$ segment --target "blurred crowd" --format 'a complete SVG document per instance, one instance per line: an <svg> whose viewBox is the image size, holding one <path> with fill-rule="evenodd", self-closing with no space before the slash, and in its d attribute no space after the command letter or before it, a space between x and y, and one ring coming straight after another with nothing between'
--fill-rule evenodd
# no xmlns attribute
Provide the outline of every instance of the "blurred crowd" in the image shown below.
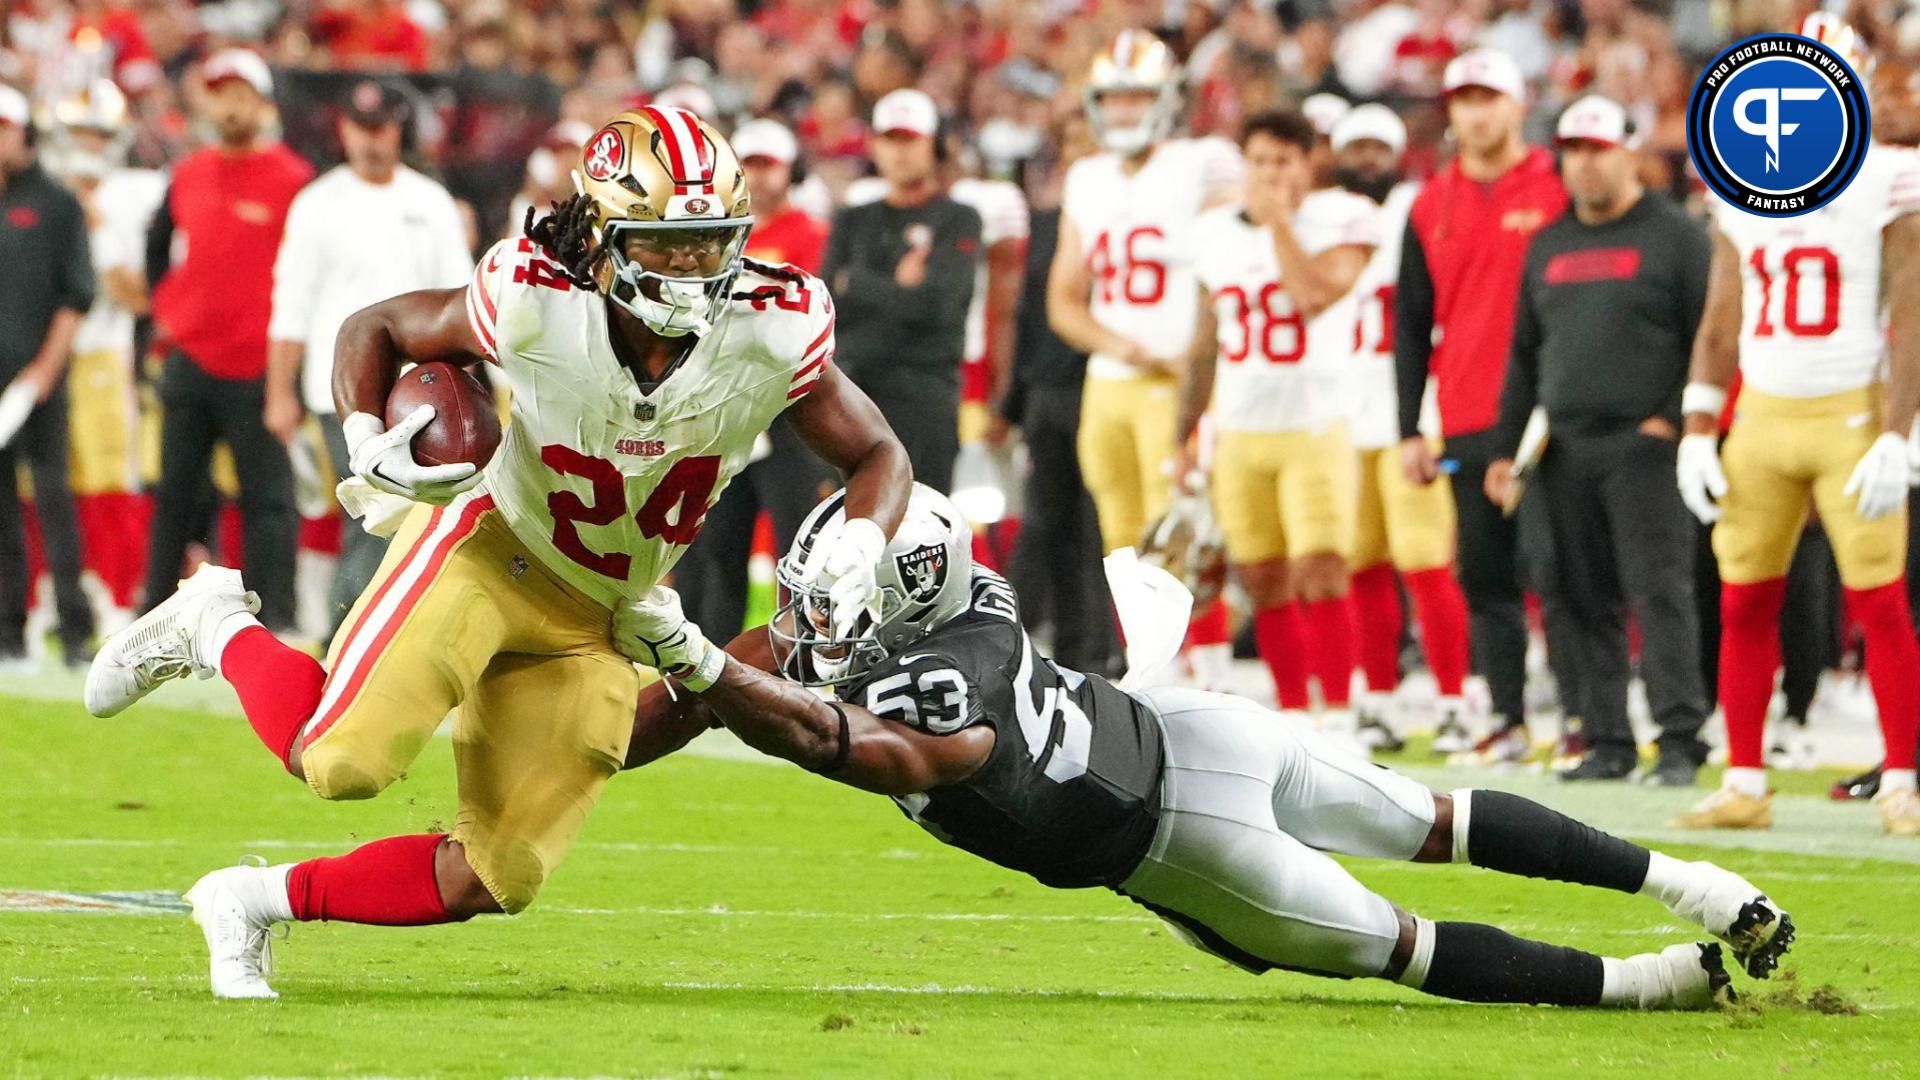
<svg viewBox="0 0 1920 1080"><path fill-rule="evenodd" d="M445 232L460 248L391 289L461 285L476 253L570 191L569 170L598 124L624 107L679 105L737 135L736 150L772 171L756 178L756 211L797 217L784 228L782 259L845 269L860 253L832 250L826 222L848 205L924 180L916 162L880 163L890 131L920 133L936 144L941 182L1001 181L1016 190L1001 221L983 209L979 238L1008 258L982 261L962 395L977 409L955 440L1000 446L1007 420L988 411L1008 393L1017 287L996 290L986 277L997 264L1019 268L1028 217L1057 207L1066 165L1090 146L1082 105L1091 62L1119 31L1150 28L1170 47L1183 70L1186 129L1236 139L1246 118L1274 107L1317 108L1378 101L1398 113L1407 130L1403 169L1410 179L1432 175L1450 156L1441 81L1450 61L1477 47L1495 47L1516 63L1525 84L1529 142L1550 143L1556 118L1578 97L1599 94L1625 108L1647 188L1698 206L1698 185L1688 175L1684 109L1702 60L1745 33L1793 25L1812 6L1802 0L14 0L0 23L0 80L29 102L45 165L75 189L95 237L115 233L129 250L96 258L97 292L125 318L108 349L129 377L76 363L66 392L75 416L101 417L96 398L137 415L118 476L75 475L82 544L108 630L176 569L162 563L206 549L257 566L285 563L268 623L325 638L353 590L309 579L355 563L372 572L351 533L343 552L326 455L342 456L337 431L294 453L282 475L262 466L232 418L252 408L279 438L293 437L305 411L326 419L325 389L286 398L303 347L308 360L331 338L307 323L282 316L288 274L280 227L292 243L304 183L343 164L373 184L402 170L444 190ZM229 273L262 275L261 281L203 284L225 304L256 289L276 348L244 373L259 396L240 402L193 397L208 423L196 476L160 475L161 445L186 445L187 433L162 434L156 403L192 396L190 353L147 286L192 257L154 244L153 214L196 151L229 139L234 125L283 139L288 152L265 208L275 242ZM1909 142L1913 59L1920 57L1920 7L1878 0L1848 11L1880 64L1876 70L1876 129ZM922 91L935 108L877 129L875 108L899 90ZM95 626L59 606L69 663L84 657ZM240 541L239 510L286 516L286 529ZM960 473L942 487L976 485L966 452L935 447ZM309 222L301 251L322 251L328 221ZM20 628L0 626L0 654L21 654ZM261 101L252 113L222 88L236 83ZM731 541L717 564L733 568L748 545ZM442 214L441 194L421 193L422 214ZM160 508L140 498L156 486L173 493ZM373 262L402 254L367 239ZM294 298L326 289L304 278Z"/></svg>

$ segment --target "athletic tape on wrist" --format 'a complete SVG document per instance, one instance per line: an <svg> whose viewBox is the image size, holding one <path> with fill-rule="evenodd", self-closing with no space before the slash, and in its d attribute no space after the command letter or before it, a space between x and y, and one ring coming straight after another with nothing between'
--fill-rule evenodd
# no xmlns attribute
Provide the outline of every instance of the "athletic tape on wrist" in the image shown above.
<svg viewBox="0 0 1920 1080"><path fill-rule="evenodd" d="M1728 394L1726 388L1706 383L1690 382L1684 387L1681 405L1682 414L1702 413L1718 417L1726 405Z"/></svg>
<svg viewBox="0 0 1920 1080"><path fill-rule="evenodd" d="M699 693L711 688L717 681L725 665L726 657L724 650L709 643L707 651L690 671L679 677L680 682L694 692Z"/></svg>

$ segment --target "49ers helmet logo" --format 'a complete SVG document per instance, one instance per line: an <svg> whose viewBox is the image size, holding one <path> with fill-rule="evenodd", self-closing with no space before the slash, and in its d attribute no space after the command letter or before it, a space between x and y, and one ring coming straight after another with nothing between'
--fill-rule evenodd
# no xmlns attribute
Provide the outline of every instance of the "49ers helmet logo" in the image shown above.
<svg viewBox="0 0 1920 1080"><path fill-rule="evenodd" d="M625 162L625 145L619 133L612 128L603 128L588 144L585 154L584 171L589 178L598 181L607 181L617 175Z"/></svg>

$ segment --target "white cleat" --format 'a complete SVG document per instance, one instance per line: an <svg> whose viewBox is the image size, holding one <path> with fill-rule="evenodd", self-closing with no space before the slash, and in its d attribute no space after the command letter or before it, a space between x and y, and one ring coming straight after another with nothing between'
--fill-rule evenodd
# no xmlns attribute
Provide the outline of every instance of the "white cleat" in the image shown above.
<svg viewBox="0 0 1920 1080"><path fill-rule="evenodd" d="M182 583L174 595L103 642L88 671L84 693L85 706L92 715L103 718L114 716L165 682L191 673L205 679L214 673L214 657L199 656L206 632L228 615L259 611L258 595L244 589L239 571L207 564Z"/></svg>
<svg viewBox="0 0 1920 1080"><path fill-rule="evenodd" d="M1626 995L1613 1003L1626 1007L1654 1010L1704 1010L1731 1003L1737 998L1723 962L1721 946L1716 943L1683 943L1667 947L1657 953L1640 954L1619 961L1621 982L1626 989Z"/></svg>
<svg viewBox="0 0 1920 1080"><path fill-rule="evenodd" d="M284 909L287 867L243 865L216 870L200 879L184 896L192 908L192 919L201 927L208 947L211 990L217 999L274 999L279 996L264 979L272 970L271 943L272 927L281 920L273 908ZM276 906L270 897L277 887L281 899Z"/></svg>
<svg viewBox="0 0 1920 1080"><path fill-rule="evenodd" d="M1687 864L1694 871L1692 882L1683 897L1668 906L1675 915L1701 926L1730 946L1736 959L1751 978L1767 979L1795 940L1795 927L1791 916L1743 877L1704 861Z"/></svg>

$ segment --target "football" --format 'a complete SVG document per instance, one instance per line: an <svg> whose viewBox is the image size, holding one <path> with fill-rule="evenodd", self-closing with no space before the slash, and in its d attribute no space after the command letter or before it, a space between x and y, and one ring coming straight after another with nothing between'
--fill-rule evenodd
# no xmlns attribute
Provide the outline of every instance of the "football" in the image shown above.
<svg viewBox="0 0 1920 1080"><path fill-rule="evenodd" d="M400 375L386 400L385 421L390 429L423 404L435 407L435 418L412 438L411 449L415 460L427 466L465 462L483 468L498 448L503 434L493 399L484 386L466 370L446 362L436 361L418 364Z"/></svg>

